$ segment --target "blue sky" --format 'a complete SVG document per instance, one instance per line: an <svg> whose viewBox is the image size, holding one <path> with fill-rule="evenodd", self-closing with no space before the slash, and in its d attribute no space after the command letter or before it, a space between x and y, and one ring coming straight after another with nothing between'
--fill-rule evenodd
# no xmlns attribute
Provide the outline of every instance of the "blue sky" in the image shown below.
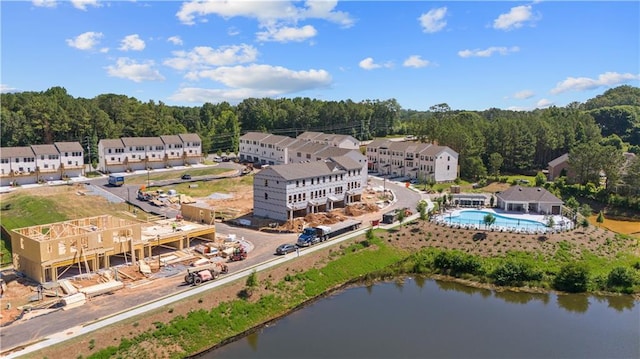
<svg viewBox="0 0 640 359"><path fill-rule="evenodd" d="M235 104L249 97L309 97L324 100L396 100L405 109L426 110L432 105L445 102L453 109L481 110L493 107L528 110L586 100L622 84L640 86L640 2L563 2L353 1L106 1L86 0L64 1L39 0L35 1L1 1L1 54L0 91L43 91L54 86L62 86L74 97L92 98L105 93L125 94L143 101L161 101L170 105L197 106L225 101Z"/></svg>

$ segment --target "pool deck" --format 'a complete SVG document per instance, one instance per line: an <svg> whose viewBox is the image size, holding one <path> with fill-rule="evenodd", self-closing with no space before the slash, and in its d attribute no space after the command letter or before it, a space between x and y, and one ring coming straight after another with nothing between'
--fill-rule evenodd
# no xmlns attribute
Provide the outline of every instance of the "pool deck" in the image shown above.
<svg viewBox="0 0 640 359"><path fill-rule="evenodd" d="M449 210L440 215L435 216L435 221L439 223L447 224L447 216L457 216L461 212L470 210L488 212L501 216L516 219L523 219L538 222L546 225L549 217L548 215L525 213L521 212L505 211L500 209L488 208L482 208L478 209L474 208L458 208L451 210ZM573 222L569 219L560 215L552 215L555 224L553 228L547 230L555 231L555 232L574 228L573 227ZM492 230L511 231L539 232L523 229L517 229L513 227L497 226ZM471 225L459 225L455 224L455 226L468 228L471 229L484 229L483 226Z"/></svg>

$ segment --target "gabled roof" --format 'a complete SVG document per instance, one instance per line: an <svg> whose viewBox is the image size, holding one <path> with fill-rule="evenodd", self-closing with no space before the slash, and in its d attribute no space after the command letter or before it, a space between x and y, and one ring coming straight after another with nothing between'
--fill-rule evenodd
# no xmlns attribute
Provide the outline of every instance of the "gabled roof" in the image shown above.
<svg viewBox="0 0 640 359"><path fill-rule="evenodd" d="M324 134L320 132L318 132L307 131L297 136L296 138L300 140L305 140L305 141L317 139L320 136Z"/></svg>
<svg viewBox="0 0 640 359"><path fill-rule="evenodd" d="M297 140L293 138L289 137L285 137L285 139L284 139L277 144L279 146L283 148L289 148L292 144L296 143Z"/></svg>
<svg viewBox="0 0 640 359"><path fill-rule="evenodd" d="M339 156L335 157L331 157L330 159L338 164L343 168L347 170L353 170L362 169L362 164L359 163L351 158L347 156Z"/></svg>
<svg viewBox="0 0 640 359"><path fill-rule="evenodd" d="M304 153L307 153L314 154L328 147L327 146L326 144L311 142L307 142L302 146L297 148L297 151Z"/></svg>
<svg viewBox="0 0 640 359"><path fill-rule="evenodd" d="M548 163L548 166L554 167L559 165L569 160L569 154L567 153L564 154L556 158Z"/></svg>
<svg viewBox="0 0 640 359"><path fill-rule="evenodd" d="M101 145L105 148L123 148L125 147L121 139L103 139L99 141L100 146Z"/></svg>
<svg viewBox="0 0 640 359"><path fill-rule="evenodd" d="M247 132L247 133L241 136L240 138L241 140L256 141L261 141L265 138L271 135L267 133L257 132Z"/></svg>
<svg viewBox="0 0 640 359"><path fill-rule="evenodd" d="M186 134L181 134L177 135L182 139L183 142L201 142L201 139L198 134L194 133L188 133Z"/></svg>
<svg viewBox="0 0 640 359"><path fill-rule="evenodd" d="M27 157L34 157L34 153L31 147L2 147L0 150L0 158L4 158L4 159L8 158Z"/></svg>
<svg viewBox="0 0 640 359"><path fill-rule="evenodd" d="M388 147L391 142L387 139L375 138L377 139L372 140L367 146L367 147L376 148L388 148Z"/></svg>
<svg viewBox="0 0 640 359"><path fill-rule="evenodd" d="M278 135L269 135L261 141L261 143L266 144L272 144L274 145L287 140L288 139L290 139L290 137Z"/></svg>
<svg viewBox="0 0 640 359"><path fill-rule="evenodd" d="M255 176L258 178L267 175L277 176L285 180L292 180L303 179L327 175L331 174L335 174L336 163L332 161L315 161L309 162L277 165L270 166L258 172ZM338 169L337 173L343 173L346 171ZM361 166L356 167L361 169Z"/></svg>
<svg viewBox="0 0 640 359"><path fill-rule="evenodd" d="M121 138L122 141L125 146L139 146L158 145L162 145L164 144L161 139L160 137L125 137Z"/></svg>
<svg viewBox="0 0 640 359"><path fill-rule="evenodd" d="M436 156L443 152L448 151L456 158L458 158L458 153L452 149L447 146L431 145L420 151L420 153L425 155Z"/></svg>
<svg viewBox="0 0 640 359"><path fill-rule="evenodd" d="M31 147L35 155L44 155L59 154L59 152L55 146L56 145L50 144L43 144L39 145L32 145Z"/></svg>
<svg viewBox="0 0 640 359"><path fill-rule="evenodd" d="M79 142L55 142L54 144L60 153L61 152L83 152L84 150Z"/></svg>
<svg viewBox="0 0 640 359"><path fill-rule="evenodd" d="M163 135L159 138L166 144L182 144L182 141L178 135Z"/></svg>
<svg viewBox="0 0 640 359"><path fill-rule="evenodd" d="M515 185L502 192L497 194L496 196L504 201L515 202L527 202L550 203L563 203L563 201L558 198L547 190L540 187L524 187L517 185Z"/></svg>
<svg viewBox="0 0 640 359"><path fill-rule="evenodd" d="M353 149L339 148L341 147L328 146L321 150L316 153L316 155L320 157L325 158L340 156L346 155L346 154L351 152L352 151L358 151Z"/></svg>

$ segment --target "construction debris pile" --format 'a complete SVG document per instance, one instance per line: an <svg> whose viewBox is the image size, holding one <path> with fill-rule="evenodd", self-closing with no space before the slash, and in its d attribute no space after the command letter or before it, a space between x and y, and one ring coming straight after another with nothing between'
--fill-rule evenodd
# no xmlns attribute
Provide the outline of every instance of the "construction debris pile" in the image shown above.
<svg viewBox="0 0 640 359"><path fill-rule="evenodd" d="M360 216L369 213L378 212L379 208L376 204L372 203L356 203L345 207L344 211L347 216Z"/></svg>

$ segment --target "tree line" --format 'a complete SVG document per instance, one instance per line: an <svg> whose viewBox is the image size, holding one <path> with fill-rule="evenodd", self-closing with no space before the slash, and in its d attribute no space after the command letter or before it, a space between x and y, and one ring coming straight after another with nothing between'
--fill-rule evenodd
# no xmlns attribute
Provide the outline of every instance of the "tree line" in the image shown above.
<svg viewBox="0 0 640 359"><path fill-rule="evenodd" d="M452 110L447 104L436 104L427 111L403 110L395 99L355 101L324 101L307 98L247 98L235 106L225 102L215 104L207 103L199 107L169 106L161 102L142 102L126 95L104 94L91 99L73 98L63 87L54 87L42 92L9 93L0 95L2 126L0 142L3 147L70 141L80 141L87 151L87 162L95 161L98 140L106 138L155 136L184 133L200 134L204 153L237 151L241 134L251 131L261 131L294 137L305 131L346 134L362 140L393 135L411 134L421 140L449 146L460 154L460 174L462 178L474 180L503 172L528 173L547 167L548 162L565 153L570 153L575 166L586 166L578 175L581 182L594 181L600 170L613 174L623 164L622 151L640 153L640 87L619 86L585 102L528 111L515 111L493 108L483 111Z"/></svg>

